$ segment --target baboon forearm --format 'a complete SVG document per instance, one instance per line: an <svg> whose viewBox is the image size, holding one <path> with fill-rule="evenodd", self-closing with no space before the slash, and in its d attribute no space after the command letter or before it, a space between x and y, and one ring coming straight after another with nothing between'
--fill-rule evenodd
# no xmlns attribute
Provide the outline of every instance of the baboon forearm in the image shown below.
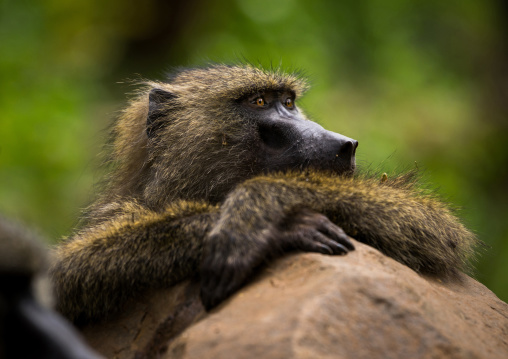
<svg viewBox="0 0 508 359"><path fill-rule="evenodd" d="M376 248L395 259L420 272L441 275L451 275L464 268L476 242L475 236L464 227L445 205L433 198L422 194L412 189L383 184L379 180L332 177L318 174L287 174L254 178L241 185L230 195L225 205L236 209L235 218L249 218L249 228L260 231L269 224L269 220L276 222L284 220L284 216L298 208L307 208L327 215L331 221L341 227L352 237ZM225 216L225 206L219 225L225 227L232 225ZM263 208L263 211L252 211L252 208Z"/></svg>
<svg viewBox="0 0 508 359"><path fill-rule="evenodd" d="M202 254L202 241L219 215L214 212L191 215L181 218L173 218L174 216L155 215L152 221L140 220L126 220L125 217L107 222L96 228L87 229L59 247L56 252L56 259L51 269L57 300L57 309L73 321L85 321L89 319L99 319L118 308L134 289L138 292L150 288L167 287L198 272Z"/></svg>

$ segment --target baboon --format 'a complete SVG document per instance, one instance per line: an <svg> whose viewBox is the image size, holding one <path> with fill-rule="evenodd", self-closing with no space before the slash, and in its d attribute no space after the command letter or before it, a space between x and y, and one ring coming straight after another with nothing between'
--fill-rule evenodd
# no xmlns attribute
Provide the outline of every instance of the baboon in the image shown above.
<svg viewBox="0 0 508 359"><path fill-rule="evenodd" d="M308 88L302 76L243 65L212 65L207 67L179 70L165 82L148 82L117 120L112 135L111 171L102 193L83 215L81 227L56 249L56 259L50 271L56 288L57 308L77 324L105 318L129 297L148 289L167 287L187 278L200 279L200 296L205 308L211 309L244 284L254 270L267 260L288 251L296 250L335 255L345 254L354 248L349 236L366 243L419 272L446 278L452 277L466 267L476 240L444 204L418 188L412 174L379 178L355 174L355 153L358 142L327 130L306 118L295 102Z"/></svg>
<svg viewBox="0 0 508 359"><path fill-rule="evenodd" d="M86 346L74 328L61 316L47 307L48 303L40 303L49 301L50 291L34 290L34 286L37 281L39 289L48 289L49 281L42 280L47 268L46 250L36 235L17 224L0 216L0 358L7 359L27 358L78 359L97 359L101 357Z"/></svg>

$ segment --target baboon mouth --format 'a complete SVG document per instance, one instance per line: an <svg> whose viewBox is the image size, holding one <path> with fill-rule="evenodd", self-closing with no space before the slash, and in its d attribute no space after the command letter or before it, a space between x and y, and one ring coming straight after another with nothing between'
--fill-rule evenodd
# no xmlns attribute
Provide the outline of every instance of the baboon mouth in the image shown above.
<svg viewBox="0 0 508 359"><path fill-rule="evenodd" d="M312 170L325 172L331 174L347 177L353 176L356 170L356 165L354 162L348 165L344 163L322 162L315 162L307 161L306 163L302 163L298 166L291 167L296 168L301 172L307 171L308 170Z"/></svg>

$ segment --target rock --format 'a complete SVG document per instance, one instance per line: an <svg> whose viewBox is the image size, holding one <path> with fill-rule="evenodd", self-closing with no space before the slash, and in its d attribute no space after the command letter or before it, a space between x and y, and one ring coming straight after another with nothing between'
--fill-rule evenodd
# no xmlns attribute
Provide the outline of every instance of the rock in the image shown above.
<svg viewBox="0 0 508 359"><path fill-rule="evenodd" d="M107 322L83 328L90 344L109 358L391 358L508 358L508 305L500 300L484 286L464 274L460 281L445 283L419 275L407 267L383 255L371 247L356 242L356 251L341 257L307 253L288 255L267 266L245 287L210 313L205 313L197 297L198 289L195 284L183 283L170 290L149 293L138 299L130 302L121 315Z"/></svg>

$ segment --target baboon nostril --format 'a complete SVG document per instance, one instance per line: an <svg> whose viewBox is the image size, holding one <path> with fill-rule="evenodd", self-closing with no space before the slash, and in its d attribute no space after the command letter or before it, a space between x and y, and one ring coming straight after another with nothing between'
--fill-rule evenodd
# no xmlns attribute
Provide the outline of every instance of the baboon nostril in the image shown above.
<svg viewBox="0 0 508 359"><path fill-rule="evenodd" d="M356 141L345 141L341 146L339 150L339 156L344 157L349 157L354 156L356 148L358 144L358 142Z"/></svg>
<svg viewBox="0 0 508 359"><path fill-rule="evenodd" d="M354 171L356 166L356 162L355 155L356 149L358 146L358 141L349 139L342 143L339 149L339 153L337 155L341 160L342 166L348 171Z"/></svg>

